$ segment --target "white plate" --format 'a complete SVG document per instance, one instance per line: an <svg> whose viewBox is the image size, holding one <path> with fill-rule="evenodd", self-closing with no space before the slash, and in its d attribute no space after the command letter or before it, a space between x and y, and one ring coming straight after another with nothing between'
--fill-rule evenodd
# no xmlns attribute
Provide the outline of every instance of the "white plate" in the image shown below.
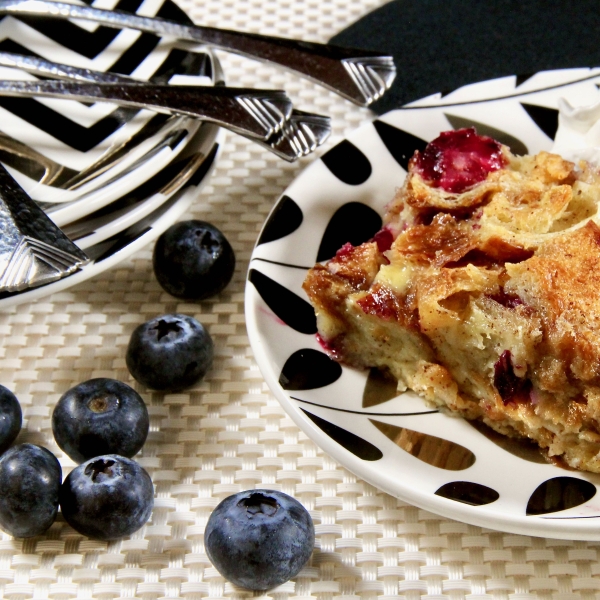
<svg viewBox="0 0 600 600"><path fill-rule="evenodd" d="M97 189L72 202L50 205L45 208L47 214L59 227L63 227L75 221L89 216L103 208L110 205L145 183L153 176L162 170L176 158L191 142L200 131L206 136L212 137L213 142L216 135L217 127L211 124L197 122L180 126L175 123L176 127L161 134L161 141L148 151L146 155L141 157L132 166L132 170L124 175L120 173Z"/></svg>
<svg viewBox="0 0 600 600"><path fill-rule="evenodd" d="M398 396L367 373L339 366L325 355L316 338L315 316L301 287L306 271L319 259L329 258L347 240L355 244L368 240L378 228L385 206L405 178L404 166L417 146L436 137L441 131L475 124L479 133L493 135L522 154L550 150L557 125L557 101L564 96L574 105L590 104L599 100L599 70L577 69L536 74L534 84L512 77L465 87L443 97L433 96L386 114L358 130L309 166L289 187L270 214L252 255L246 291L246 319L252 347L266 382L294 421L323 449L351 471L386 492L429 511L472 524L505 531L554 538L600 540L600 476L564 470L540 461L539 451L481 432L468 422L432 411L412 392ZM454 471L434 461L427 462L402 449L401 432L451 453L457 460Z"/></svg>
<svg viewBox="0 0 600 600"><path fill-rule="evenodd" d="M138 214L139 219L124 229L120 227L111 228L111 224L106 225L102 235L84 245L86 253L92 260L78 272L65 278L38 288L33 288L20 293L0 296L0 310L11 306L38 299L56 292L62 291L95 276L112 267L152 242L183 214L197 197L202 186L210 175L217 161L221 146L220 129L216 140L203 163L198 165L197 171L174 193L170 195L163 194L160 203L148 214ZM154 200L152 195L149 200Z"/></svg>
<svg viewBox="0 0 600 600"><path fill-rule="evenodd" d="M105 209L89 215L83 219L69 224L63 230L81 249L85 250L121 232L153 214L175 194L188 184L190 180L197 178L202 171L204 162L213 160L211 153L215 152L214 146L218 128L205 123L190 142L188 142L184 151L162 170L138 188L124 195L119 201L113 202Z"/></svg>
<svg viewBox="0 0 600 600"><path fill-rule="evenodd" d="M78 199L89 200L93 210L119 196L124 186L135 187L165 165L165 156L156 150L162 147L165 136L174 129L173 119L149 111L118 108L108 103L87 103L55 99L28 99L0 98L0 159L25 190L36 200L43 203L72 203ZM138 32L101 27L95 24L4 16L0 21L0 40L3 50L32 53L48 60L100 71L115 71L143 81L158 76L175 82L183 76L187 84L212 85L216 72L210 52L197 49L194 54L180 48L176 40L159 38ZM170 0L145 0L138 8L139 13L150 16L158 14L176 19L185 19L184 13ZM186 138L173 145L173 150L182 149L195 132L198 122L188 118L177 118L177 124L188 133ZM0 68L0 78L36 79L32 76L14 69ZM14 160L15 151L6 153L5 145L14 146L4 135L23 145L18 151L22 160ZM100 3L105 8L119 8L123 2L119 0ZM65 183L83 172L87 176L75 186ZM80 216L85 202L76 206ZM116 152L118 159L109 160ZM41 165L33 170L31 164Z"/></svg>

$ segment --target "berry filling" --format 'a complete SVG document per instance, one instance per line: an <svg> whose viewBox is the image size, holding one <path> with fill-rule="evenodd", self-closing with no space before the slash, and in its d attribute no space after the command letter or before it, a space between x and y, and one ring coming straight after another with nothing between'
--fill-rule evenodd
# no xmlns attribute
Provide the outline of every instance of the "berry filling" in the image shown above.
<svg viewBox="0 0 600 600"><path fill-rule="evenodd" d="M515 294L508 293L502 288L500 288L499 292L494 294L489 295L489 298L497 302L503 306L511 309L515 308L524 304L523 300L519 296Z"/></svg>
<svg viewBox="0 0 600 600"><path fill-rule="evenodd" d="M522 401L527 401L530 399L531 383L528 379L523 379L514 374L511 352L505 349L494 366L494 384L505 405Z"/></svg>
<svg viewBox="0 0 600 600"><path fill-rule="evenodd" d="M317 341L323 349L331 358L335 360L339 360L339 355L337 351L330 342L326 341L318 332L316 336Z"/></svg>
<svg viewBox="0 0 600 600"><path fill-rule="evenodd" d="M502 145L490 137L477 135L475 128L465 128L454 131L443 132L440 136L428 144L424 151L415 153L413 170L435 187L439 187L450 193L461 193L476 184L486 179L489 173L503 168L507 162L502 150Z"/></svg>
<svg viewBox="0 0 600 600"><path fill-rule="evenodd" d="M390 249L394 240L394 237L391 231L387 228L382 228L374 235L373 240L377 245L380 252L384 252Z"/></svg>

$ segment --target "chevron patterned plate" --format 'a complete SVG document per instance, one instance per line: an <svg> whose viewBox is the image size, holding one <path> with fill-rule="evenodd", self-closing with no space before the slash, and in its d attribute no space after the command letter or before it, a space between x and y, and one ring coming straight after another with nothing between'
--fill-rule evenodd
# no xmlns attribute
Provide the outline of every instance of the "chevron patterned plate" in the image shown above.
<svg viewBox="0 0 600 600"><path fill-rule="evenodd" d="M173 151L181 151L200 125L192 119L162 115L143 110L121 108L105 103L86 103L55 99L20 99L0 97L0 160L28 193L45 207L50 203L74 202L81 199L94 210L136 187L171 161L160 150L169 144ZM215 65L210 52L191 52L178 48L175 41L162 39L154 35L87 24L36 18L6 16L0 19L0 50L40 56L45 59L91 69L128 75L140 80L205 85L212 85L215 78ZM190 22L186 15L170 0L114 0L109 7L135 12L143 10L143 14ZM14 69L0 68L0 78L29 79L34 77ZM83 216L80 203L77 218Z"/></svg>
<svg viewBox="0 0 600 600"><path fill-rule="evenodd" d="M84 250L91 261L74 274L49 284L17 293L0 295L0 310L8 307L37 299L64 290L99 274L117 264L135 252L151 243L186 211L197 196L201 187L211 173L219 154L221 129L215 127L216 136L211 139L199 132L180 156L174 160L168 167L120 201L114 209L110 205L106 214L102 211L68 226L64 229L78 246Z"/></svg>
<svg viewBox="0 0 600 600"><path fill-rule="evenodd" d="M350 135L314 162L288 187L271 212L252 254L246 290L246 320L253 352L268 385L297 425L337 461L370 483L421 508L468 523L494 529L549 538L600 540L600 475L564 470L545 462L536 448L495 434L490 430L434 411L413 393L397 394L396 385L376 372L359 372L330 360L316 339L316 316L301 287L307 270L316 262L329 259L346 241L356 245L368 240L380 229L384 207L402 183L410 157L443 130L475 126L479 133L497 138L519 155L551 149L558 125L558 99L564 97L577 107L600 101L600 68L543 72L527 77L507 77L462 88L442 96L437 94L385 114Z"/></svg>
<svg viewBox="0 0 600 600"><path fill-rule="evenodd" d="M0 98L0 160L54 221L90 257L90 262L69 277L32 289L0 295L0 309L31 300L62 290L101 273L152 241L186 210L213 168L219 152L219 127L192 119L119 108L105 104L88 104L66 101ZM224 78L219 62L208 50L185 51L155 36L87 25L86 29L68 22L6 17L0 20L0 50L38 55L49 60L97 70L110 71L163 82L209 85ZM189 22L184 13L168 0L144 0L144 13ZM133 11L142 6L141 1L120 0L112 7ZM32 77L22 73L0 68L0 77ZM45 250L29 243L24 252L25 257ZM54 261L62 258L52 255Z"/></svg>

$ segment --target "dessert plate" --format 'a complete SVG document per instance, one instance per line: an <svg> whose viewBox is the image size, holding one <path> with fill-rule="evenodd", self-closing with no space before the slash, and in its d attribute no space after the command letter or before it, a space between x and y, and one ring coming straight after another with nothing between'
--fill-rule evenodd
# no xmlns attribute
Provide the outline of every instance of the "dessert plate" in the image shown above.
<svg viewBox="0 0 600 600"><path fill-rule="evenodd" d="M209 160L215 143L215 127L205 123L207 133L199 132L187 145L184 151L167 166L141 185L106 207L88 215L84 218L72 222L62 228L63 232L83 250L115 235L153 214L165 203L199 173L205 161Z"/></svg>
<svg viewBox="0 0 600 600"><path fill-rule="evenodd" d="M474 125L480 134L493 136L520 154L551 150L558 126L558 100L565 97L572 105L590 105L600 100L600 75L598 69L571 69L539 74L536 80L552 82L546 87L535 86L533 91L519 91L526 81L518 77L504 78L461 88L449 94L433 96L392 111L361 127L309 166L287 189L269 215L252 255L246 289L246 319L252 348L265 380L286 411L311 439L349 470L384 491L424 509L471 524L505 531L553 538L600 540L600 475L568 471L547 463L536 448L431 409L414 393L397 394L395 382L384 379L379 373L353 370L330 359L317 340L315 315L301 287L307 270L316 262L330 259L344 243L361 244L378 232L385 205L403 182L409 158L443 130Z"/></svg>
<svg viewBox="0 0 600 600"><path fill-rule="evenodd" d="M118 211L115 217L84 237L75 240L76 244L85 249L90 262L73 275L41 287L28 289L20 293L0 295L0 310L25 302L35 300L66 289L95 276L112 267L152 242L181 216L190 206L198 194L202 186L214 168L221 146L219 129L215 128L217 132L216 140L207 147L207 140L198 134L198 139L192 140L186 152L187 156L182 153L177 166L180 170L173 173L162 182L156 190L148 190L149 196L141 199L132 207L132 215L125 211ZM77 238L77 232L74 227L73 237Z"/></svg>
<svg viewBox="0 0 600 600"><path fill-rule="evenodd" d="M168 117L144 110L119 108L107 103L87 103L54 99L20 99L0 98L0 159L26 191L39 203L60 203L89 198L96 203L93 210L119 196L121 187L117 182L132 189L165 165L160 152L166 136L176 129L174 122L192 135L198 124L193 119ZM189 83L212 85L215 80L212 55L199 49L193 53L178 46L175 40L140 33L66 21L62 22L25 17L4 16L0 21L0 50L40 56L45 59L99 71L109 71L131 76L136 79L175 83L183 77ZM133 1L111 0L111 8L124 8L150 15L168 16L180 21L189 22L184 13L170 0ZM32 75L13 69L1 68L1 78L35 79Z"/></svg>
<svg viewBox="0 0 600 600"><path fill-rule="evenodd" d="M198 134L213 141L216 135L217 126L207 123L196 123L183 125L176 123L174 129L164 132L161 142L153 147L146 155L141 157L132 166L132 171L125 176L116 176L97 189L72 202L43 205L47 215L60 227L64 227L75 221L91 217L94 213L118 203L140 186L146 184L148 180L171 164Z"/></svg>

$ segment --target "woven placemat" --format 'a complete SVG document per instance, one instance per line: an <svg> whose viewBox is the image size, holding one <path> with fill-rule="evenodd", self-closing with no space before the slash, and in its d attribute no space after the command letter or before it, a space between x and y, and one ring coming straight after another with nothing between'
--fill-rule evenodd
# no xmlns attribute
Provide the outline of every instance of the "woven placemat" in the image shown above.
<svg viewBox="0 0 600 600"><path fill-rule="evenodd" d="M3 533L0 539L0 597L10 599L74 598L207 599L251 597L225 581L210 564L203 547L204 526L212 509L228 494L255 487L277 489L297 497L311 512L317 531L316 549L308 566L293 580L264 595L281 600L352 598L498 598L594 599L600 588L599 544L551 540L495 532L445 519L408 505L358 479L325 454L294 425L267 388L252 356L244 321L244 286L249 257L261 226L274 202L312 158L290 165L238 136L227 134L218 165L186 217L209 220L224 231L235 249L238 262L234 281L217 298L195 304L181 303L162 291L152 275L150 247L108 272L65 292L0 313L0 382L15 392L24 407L24 428L18 440L42 444L57 454L66 474L74 465L53 442L50 425L51 410L62 393L82 380L102 376L120 379L133 385L148 402L152 433L138 460L151 474L157 491L152 521L130 538L110 543L92 541L76 533L60 517L45 536L18 541ZM206 324L216 343L215 366L200 384L184 393L166 395L150 392L131 379L123 357L130 333L137 324L168 311L190 314ZM180 4L197 23L324 41L382 2L375 0L186 0ZM332 115L334 132L324 151L373 115L291 74L245 59L219 53L229 82L243 86L284 87L300 109Z"/></svg>

